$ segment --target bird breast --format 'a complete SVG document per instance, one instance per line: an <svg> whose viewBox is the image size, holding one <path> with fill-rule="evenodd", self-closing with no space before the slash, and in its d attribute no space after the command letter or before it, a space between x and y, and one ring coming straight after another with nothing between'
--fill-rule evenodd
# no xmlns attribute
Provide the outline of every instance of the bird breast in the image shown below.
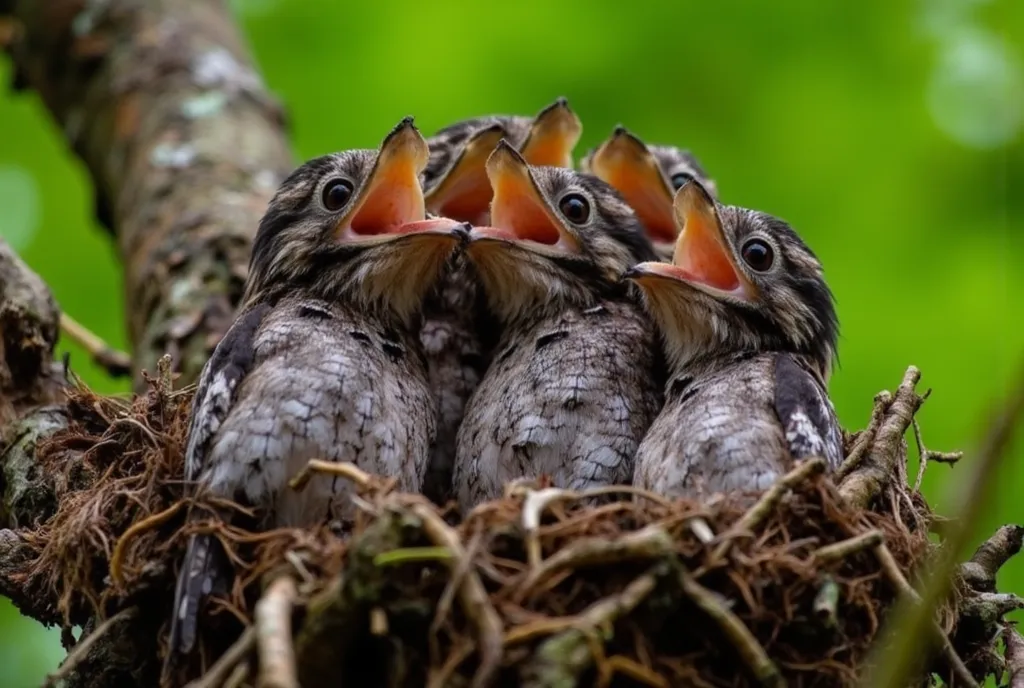
<svg viewBox="0 0 1024 688"><path fill-rule="evenodd" d="M576 489L630 481L635 450L658 407L659 390L653 374L654 348L653 329L643 314L631 303L608 301L589 309L571 308L558 315L508 327L496 348L490 367L468 404L457 442L455 486L460 504L465 510L482 500L500 496L507 481L548 474L558 486Z"/></svg>
<svg viewBox="0 0 1024 688"><path fill-rule="evenodd" d="M437 434L424 487L425 495L442 504L450 495L457 431L463 417L466 404L483 376L493 338L481 337L484 326L480 305L480 292L472 272L472 265L461 256L454 257L443 276L425 301L420 337L426 359L428 378L437 411Z"/></svg>
<svg viewBox="0 0 1024 688"><path fill-rule="evenodd" d="M700 370L685 371L669 380L664 408L652 424L637 453L634 484L639 487L672 496L706 497L718 492L766 489L789 469L791 461L784 432L774 407L774 354L763 353L739 362L728 362Z"/></svg>
<svg viewBox="0 0 1024 688"><path fill-rule="evenodd" d="M234 405L213 439L206 474L200 480L215 493L266 508L270 526L306 526L341 516L347 480L317 475L301 494L289 489L286 484L311 458L354 462L364 470L397 478L400 490L420 490L435 422L422 356L415 337L401 333L334 304L299 299L282 302L264 318L255 337L253 367L239 387Z"/></svg>

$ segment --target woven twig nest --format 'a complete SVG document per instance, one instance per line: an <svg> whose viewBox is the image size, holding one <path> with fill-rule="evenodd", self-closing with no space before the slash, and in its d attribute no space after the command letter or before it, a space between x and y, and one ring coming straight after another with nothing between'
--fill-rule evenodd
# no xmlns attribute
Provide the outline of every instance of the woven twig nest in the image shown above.
<svg viewBox="0 0 1024 688"><path fill-rule="evenodd" d="M907 485L905 432L922 400L914 390L918 375L912 368L895 394L879 394L869 428L847 437L848 460L835 476L824 476L821 460L805 461L765 493L727 495L707 502L667 499L625 488L578 494L532 482L510 485L504 498L480 505L467 515L437 508L421 496L391 492L387 481L350 467L312 463L308 470L338 471L359 486L354 522L310 531L284 530L255 534L211 522L188 526L215 531L231 552L238 574L233 591L204 610L202 648L194 665L168 682L201 686L459 686L463 685L842 686L855 684L897 598L909 595L938 548L928 537L939 523L916 488ZM38 448L36 478L20 485L22 500L32 500L34 492L57 497L47 521L22 527L5 547L16 568L2 573L16 587L15 602L36 618L95 631L73 648L60 674L67 677L81 664L100 662L100 637L146 639L152 657L137 668L138 685L153 684L169 618L175 575L187 538L181 474L190 391L172 391L167 374L134 401L101 398L79 387L65 404L70 426ZM934 614L939 649L925 671L956 678L959 686L1002 671L1002 615L1020 600L994 592L995 571L1019 548L1024 530L1005 526L962 569L951 598ZM950 460L956 457L925 452L932 459Z"/></svg>

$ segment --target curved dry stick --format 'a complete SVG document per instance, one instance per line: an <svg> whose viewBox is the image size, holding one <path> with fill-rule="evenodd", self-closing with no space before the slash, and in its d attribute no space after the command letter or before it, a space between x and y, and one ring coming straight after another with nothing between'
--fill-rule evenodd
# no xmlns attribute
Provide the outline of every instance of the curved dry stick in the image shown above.
<svg viewBox="0 0 1024 688"><path fill-rule="evenodd" d="M822 564L843 560L859 552L873 548L883 543L884 535L881 530L873 529L848 539L824 546L815 551L812 556L817 563Z"/></svg>
<svg viewBox="0 0 1024 688"><path fill-rule="evenodd" d="M289 487L297 491L302 491L316 473L340 476L347 479L363 489L371 487L377 479L372 475L358 468L355 464L348 462L334 462L317 459L311 459L289 482Z"/></svg>
<svg viewBox="0 0 1024 688"><path fill-rule="evenodd" d="M92 361L101 367L112 377L123 377L131 375L131 359L128 354L115 349L109 345L101 338L67 314L62 312L60 318L61 331L88 353Z"/></svg>
<svg viewBox="0 0 1024 688"><path fill-rule="evenodd" d="M919 466L913 489L916 493L920 489L929 460L950 465L954 465L963 458L963 451L948 452L944 452L927 449L923 441L919 423L915 418L912 422L913 431L919 455Z"/></svg>
<svg viewBox="0 0 1024 688"><path fill-rule="evenodd" d="M969 561L961 565L961 573L968 584L977 591L994 591L997 573L1008 560L1020 551L1024 542L1024 526L1009 524L1001 527L988 539L979 546Z"/></svg>
<svg viewBox="0 0 1024 688"><path fill-rule="evenodd" d="M929 631L933 633L939 644L940 651L946 664L957 680L957 685L969 688L978 688L978 684L953 647L948 637L933 619L930 624ZM875 547L874 551L883 571L890 582L904 598L917 605L922 603L921 597L905 577L888 547L884 543Z"/></svg>
<svg viewBox="0 0 1024 688"><path fill-rule="evenodd" d="M1024 688L1024 639L1015 627L1007 626L1004 630L1004 639L1006 647L1006 653L1007 671L1009 675L1009 682L1007 688Z"/></svg>
<svg viewBox="0 0 1024 688"><path fill-rule="evenodd" d="M185 688L219 688L227 684L229 679L239 666L243 666L243 662L256 646L256 629L252 626L248 626L236 641L210 668L203 676L187 684Z"/></svg>
<svg viewBox="0 0 1024 688"><path fill-rule="evenodd" d="M458 534L446 524L430 505L418 501L408 506L408 510L421 521L424 533L435 545L447 548L453 555L446 563L451 572L466 571L458 588L458 596L463 612L475 625L479 634L480 662L470 686L481 688L490 684L500 667L503 651L503 623L493 606L479 577L473 569L463 563L467 556Z"/></svg>
<svg viewBox="0 0 1024 688"><path fill-rule="evenodd" d="M753 634L738 617L725 605L717 594L703 587L686 572L681 572L680 581L683 591L692 602L712 619L737 651L745 665L761 684L770 688L785 688L786 681Z"/></svg>
<svg viewBox="0 0 1024 688"><path fill-rule="evenodd" d="M138 611L138 607L129 607L121 611L102 622L87 636L78 642L70 652L57 670L47 676L43 683L43 688L49 688L68 678L71 673L88 654L90 649L102 638L107 634L114 625L135 615Z"/></svg>
<svg viewBox="0 0 1024 688"><path fill-rule="evenodd" d="M299 688L295 659L295 653L292 641L291 616L297 593L295 580L288 576L282 576L273 581L255 606L256 643L259 651L259 670L257 688Z"/></svg>
<svg viewBox="0 0 1024 688"><path fill-rule="evenodd" d="M885 389L875 396L873 409L868 425L858 436L848 455L838 469L834 472L833 478L836 483L840 482L851 472L859 467L873 442L879 427L893 399L892 394Z"/></svg>
<svg viewBox="0 0 1024 688"><path fill-rule="evenodd" d="M653 592L657 585L657 578L653 572L648 572L631 581L620 593L597 601L574 618L575 624L545 641L535 650L530 667L533 675L523 683L529 687L574 685L578 677L603 655L603 646L597 637L601 629L608 627L618 619L634 610Z"/></svg>
<svg viewBox="0 0 1024 688"><path fill-rule="evenodd" d="M522 600L529 596L541 583L563 570L572 570L600 564L630 561L659 559L671 554L674 549L674 540L660 525L650 525L638 531L627 533L613 540L601 538L584 538L572 543L542 562L535 568L529 570L526 576L514 592L513 599Z"/></svg>
<svg viewBox="0 0 1024 688"><path fill-rule="evenodd" d="M803 461L795 468L781 478L768 489L728 531L722 534L722 541L712 554L712 560L720 560L725 557L731 547L736 536L752 532L766 519L789 491L814 476L823 473L825 469L825 461L820 458L812 458Z"/></svg>
<svg viewBox="0 0 1024 688"><path fill-rule="evenodd" d="M115 587L121 588L124 583L123 579L122 564L128 544L139 534L148 530L158 527L169 520L179 512L186 502L180 501L160 512L135 523L125 531L117 541L109 562L109 571Z"/></svg>
<svg viewBox="0 0 1024 688"><path fill-rule="evenodd" d="M898 462L904 454L903 449L904 436L924 399L915 390L922 374L915 366L909 366L902 381L888 406L861 464L843 476L839 484L840 493L848 504L866 509L899 472Z"/></svg>

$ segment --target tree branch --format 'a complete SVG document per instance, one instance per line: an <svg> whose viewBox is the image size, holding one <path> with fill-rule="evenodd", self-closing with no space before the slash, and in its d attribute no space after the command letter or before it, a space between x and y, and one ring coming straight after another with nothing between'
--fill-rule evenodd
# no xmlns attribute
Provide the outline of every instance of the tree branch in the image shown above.
<svg viewBox="0 0 1024 688"><path fill-rule="evenodd" d="M125 270L126 320L138 390L142 387L141 369L154 370L157 359L168 351L186 383L195 379L213 347L230 324L246 274L251 241L268 199L293 165L282 131L282 111L266 90L224 3L219 0L7 0L0 8L16 26L8 50L16 70L15 86L34 88L90 172L96 188L96 215L113 232Z"/></svg>
<svg viewBox="0 0 1024 688"><path fill-rule="evenodd" d="M184 384L192 383L231 321L244 284L252 239L269 198L293 165L283 131L283 112L264 88L223 0L0 0L0 21L4 26L4 45L14 65L14 87L34 89L93 178L97 218L111 231L125 270L126 320L137 390L143 388L142 370L156 371L158 358L169 352ZM0 241L0 460L2 496L0 528L22 528L45 522L54 514L58 500L54 476L44 474L35 461L35 446L67 426L62 390L67 384L63 366L52 361L61 315L46 286ZM145 614L119 622L89 648L65 683L70 686L155 685L158 626ZM21 570L32 550L16 530L0 530L0 594L9 595L22 611L48 624L60 620L54 601L25 589L8 573Z"/></svg>

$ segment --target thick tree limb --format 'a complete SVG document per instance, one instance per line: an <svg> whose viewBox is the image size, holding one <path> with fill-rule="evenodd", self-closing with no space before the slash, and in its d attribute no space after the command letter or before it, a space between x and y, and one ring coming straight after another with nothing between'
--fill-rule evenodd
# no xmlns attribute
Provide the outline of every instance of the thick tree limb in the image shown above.
<svg viewBox="0 0 1024 688"><path fill-rule="evenodd" d="M251 240L269 198L292 165L282 130L282 112L266 91L224 3L218 0L8 0L0 3L0 14L15 26L8 50L16 70L15 85L36 90L94 179L99 219L113 231L125 269L126 320L138 385L141 369L154 370L159 356L169 351L185 383L194 380L216 342L228 327L244 281Z"/></svg>
<svg viewBox="0 0 1024 688"><path fill-rule="evenodd" d="M35 90L94 179L97 218L112 231L125 269L126 321L138 389L142 370L155 371L159 357L169 351L184 384L194 381L213 347L229 326L244 283L252 238L269 198L293 164L284 136L281 110L264 89L224 2L217 0L0 0L4 45L14 64L14 87ZM61 389L66 383L63 367L52 360L61 316L46 286L0 242L0 462L3 502L0 506L0 528L24 527L49 519L56 504L51 476L40 475L35 462L35 445L66 425ZM157 629L145 614L122 621L94 643L68 678L67 686L154 685ZM57 620L52 600L34 599L6 575L27 551L17 532L3 529L0 533L0 594L9 595L22 610L49 624Z"/></svg>

